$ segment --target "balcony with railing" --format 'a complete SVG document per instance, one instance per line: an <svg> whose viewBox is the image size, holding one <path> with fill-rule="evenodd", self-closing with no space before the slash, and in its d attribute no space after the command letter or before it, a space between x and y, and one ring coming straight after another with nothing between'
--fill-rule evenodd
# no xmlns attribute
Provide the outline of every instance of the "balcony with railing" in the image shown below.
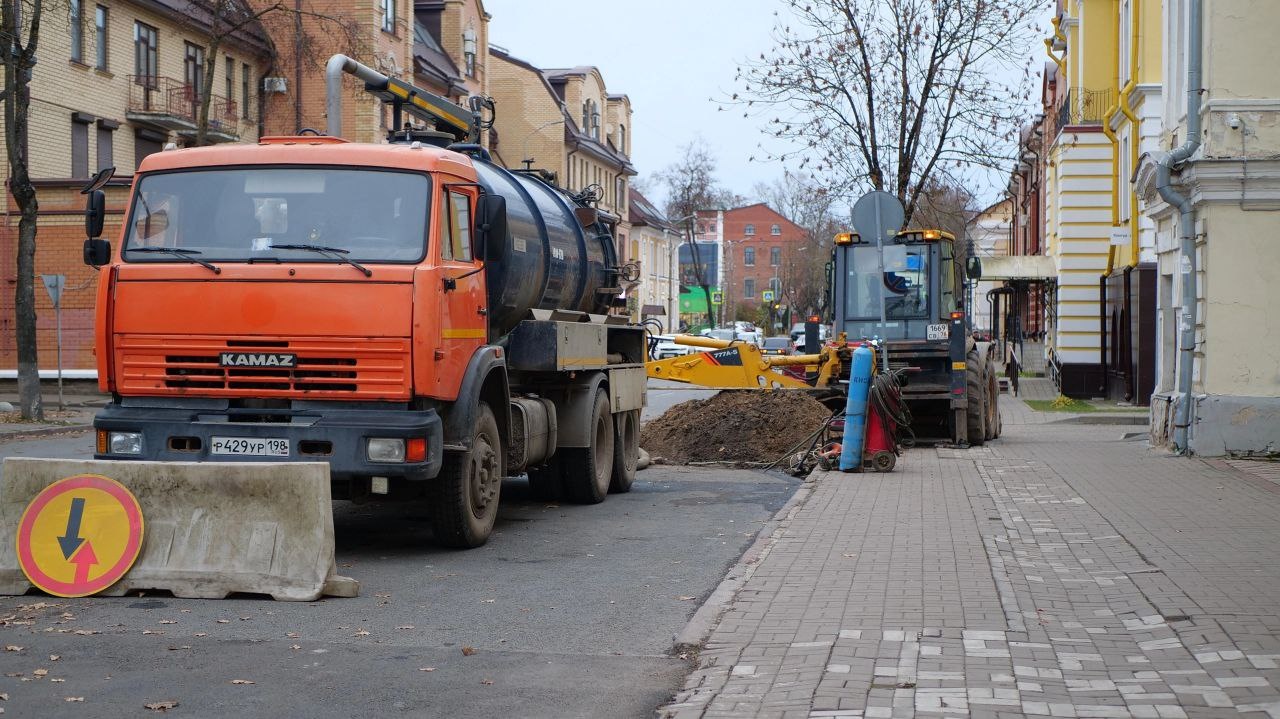
<svg viewBox="0 0 1280 719"><path fill-rule="evenodd" d="M1069 88L1056 112L1056 131L1071 126L1099 126L1103 123L1105 114L1114 101L1114 93L1113 89L1093 90L1078 88Z"/></svg>
<svg viewBox="0 0 1280 719"><path fill-rule="evenodd" d="M131 122L148 125L175 132L184 137L194 137L197 133L200 104L199 88L173 78L154 76L135 76L129 76L129 97L126 116ZM206 140L212 143L234 142L239 140L238 103L230 98L213 95L210 99Z"/></svg>

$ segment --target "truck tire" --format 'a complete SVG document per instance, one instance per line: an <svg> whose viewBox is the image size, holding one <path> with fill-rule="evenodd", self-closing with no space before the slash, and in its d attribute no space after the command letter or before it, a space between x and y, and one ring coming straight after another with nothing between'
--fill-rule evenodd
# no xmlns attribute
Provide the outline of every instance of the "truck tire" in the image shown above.
<svg viewBox="0 0 1280 719"><path fill-rule="evenodd" d="M592 445L586 448L568 448L559 450L563 467L562 486L566 497L573 502L583 504L593 504L603 502L610 490L614 464L614 424L607 395L604 389L599 389L594 400L588 426Z"/></svg>
<svg viewBox="0 0 1280 719"><path fill-rule="evenodd" d="M972 446L983 446L987 437L986 418L985 385L984 364L981 357L976 350L971 350L966 357L966 391L967 403L966 412L968 443Z"/></svg>
<svg viewBox="0 0 1280 719"><path fill-rule="evenodd" d="M632 410L614 415L615 432L614 437L613 475L609 491L613 493L625 493L630 491L635 479L638 467L640 450L639 443L639 410Z"/></svg>
<svg viewBox="0 0 1280 719"><path fill-rule="evenodd" d="M487 404L481 402L477 408L471 451L448 456L439 477L429 484L430 515L434 536L440 545L456 548L473 548L483 545L489 537L496 519L504 472L502 447L496 419Z"/></svg>

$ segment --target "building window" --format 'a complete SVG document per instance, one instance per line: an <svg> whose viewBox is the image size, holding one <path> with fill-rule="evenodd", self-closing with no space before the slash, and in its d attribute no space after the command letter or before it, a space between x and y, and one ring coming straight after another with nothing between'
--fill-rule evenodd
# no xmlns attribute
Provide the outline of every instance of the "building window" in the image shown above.
<svg viewBox="0 0 1280 719"><path fill-rule="evenodd" d="M72 114L71 139L71 178L85 178L89 177L88 162L88 148L89 126L93 120L92 116L82 113L76 112Z"/></svg>
<svg viewBox="0 0 1280 719"><path fill-rule="evenodd" d="M187 89L188 98L194 102L199 102L204 80L204 49L197 45L187 42L185 46L184 73L184 83Z"/></svg>
<svg viewBox="0 0 1280 719"><path fill-rule="evenodd" d="M780 225L774 223L771 227L771 235L775 236L779 236L781 234L781 230Z"/></svg>
<svg viewBox="0 0 1280 719"><path fill-rule="evenodd" d="M157 29L144 23L135 22L135 69L136 83L155 89L158 85L158 65L157 56L158 34Z"/></svg>
<svg viewBox="0 0 1280 719"><path fill-rule="evenodd" d="M747 236L755 236L755 228L754 224L747 224L744 229L744 234Z"/></svg>
<svg viewBox="0 0 1280 719"><path fill-rule="evenodd" d="M381 0L382 12L383 12L382 27L382 31L394 34L396 23L396 13L395 0Z"/></svg>
<svg viewBox="0 0 1280 719"><path fill-rule="evenodd" d="M140 129L135 132L135 168L140 165L142 161L146 156L162 151L164 142L166 138L165 134L144 129Z"/></svg>
<svg viewBox="0 0 1280 719"><path fill-rule="evenodd" d="M755 256L756 252L754 247L746 247L744 250L744 266L755 266L756 258Z"/></svg>
<svg viewBox="0 0 1280 719"><path fill-rule="evenodd" d="M96 54L95 65L96 69L104 71L108 70L108 8L97 4L95 14L95 50Z"/></svg>
<svg viewBox="0 0 1280 719"><path fill-rule="evenodd" d="M476 73L476 60L478 48L477 36L473 28L468 27L463 36L464 71L467 77L474 78Z"/></svg>
<svg viewBox="0 0 1280 719"><path fill-rule="evenodd" d="M118 128L118 122L102 119L97 119L96 148L97 171L114 166L113 147L114 130Z"/></svg>
<svg viewBox="0 0 1280 719"><path fill-rule="evenodd" d="M76 63L83 63L83 11L82 0L70 0L69 11L71 49L69 58Z"/></svg>
<svg viewBox="0 0 1280 719"><path fill-rule="evenodd" d="M250 119L250 103L251 99L250 82L250 66L246 63L242 63L241 68L241 115L242 119L246 120Z"/></svg>
<svg viewBox="0 0 1280 719"><path fill-rule="evenodd" d="M226 75L225 80L225 96L229 102L234 102L234 87L235 89L234 79L236 64L233 58L229 56L225 58L225 71ZM231 115L235 116L234 108L231 109Z"/></svg>
<svg viewBox="0 0 1280 719"><path fill-rule="evenodd" d="M770 249L770 266L779 266L781 263L781 247L774 247Z"/></svg>
<svg viewBox="0 0 1280 719"><path fill-rule="evenodd" d="M624 178L620 176L615 180L615 207L621 211L625 207L626 187L626 182Z"/></svg>
<svg viewBox="0 0 1280 719"><path fill-rule="evenodd" d="M618 150L624 154L627 154L626 143L626 129L624 125L619 125L619 143Z"/></svg>
<svg viewBox="0 0 1280 719"><path fill-rule="evenodd" d="M750 278L744 279L744 299L753 299L756 293L755 286L755 280Z"/></svg>

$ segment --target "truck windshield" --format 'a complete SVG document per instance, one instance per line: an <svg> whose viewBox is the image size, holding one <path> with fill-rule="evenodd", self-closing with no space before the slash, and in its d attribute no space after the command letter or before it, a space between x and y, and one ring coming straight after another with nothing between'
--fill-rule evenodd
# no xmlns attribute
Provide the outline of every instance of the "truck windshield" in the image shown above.
<svg viewBox="0 0 1280 719"><path fill-rule="evenodd" d="M880 296L884 296L886 319L891 320L922 318L928 316L929 304L929 245L885 245L884 250L885 271L881 275L878 265L877 248L873 246L859 246L852 248L851 259L848 268L845 315L849 319L880 319Z"/></svg>
<svg viewBox="0 0 1280 719"><path fill-rule="evenodd" d="M272 167L174 172L143 176L136 192L129 230L123 248L127 262L174 262L172 255L144 248L163 248L196 254L204 261L339 262L328 254L271 246L306 245L340 248L350 260L373 262L416 262L425 255L430 184L427 176L405 172L323 168Z"/></svg>

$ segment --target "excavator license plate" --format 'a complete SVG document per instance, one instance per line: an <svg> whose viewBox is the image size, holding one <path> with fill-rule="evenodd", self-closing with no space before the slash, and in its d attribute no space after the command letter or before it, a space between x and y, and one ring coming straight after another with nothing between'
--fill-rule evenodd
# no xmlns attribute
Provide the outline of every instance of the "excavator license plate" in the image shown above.
<svg viewBox="0 0 1280 719"><path fill-rule="evenodd" d="M945 340L949 339L949 325L945 323L939 324L929 324L926 328L926 340Z"/></svg>

